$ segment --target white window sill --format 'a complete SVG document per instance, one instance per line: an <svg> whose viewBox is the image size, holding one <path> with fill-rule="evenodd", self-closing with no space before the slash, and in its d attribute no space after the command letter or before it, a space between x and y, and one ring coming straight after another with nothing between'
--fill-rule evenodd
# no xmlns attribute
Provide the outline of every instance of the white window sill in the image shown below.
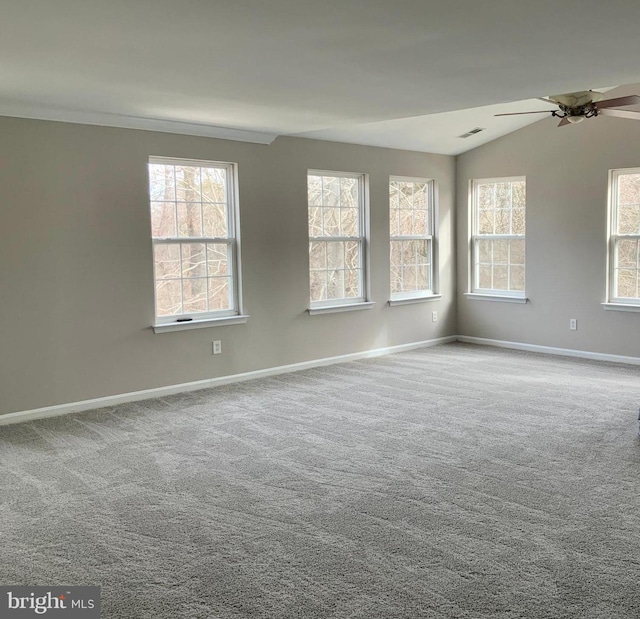
<svg viewBox="0 0 640 619"><path fill-rule="evenodd" d="M467 298L473 300L489 301L524 304L528 302L528 298L524 296L513 296L493 294L473 293L463 293Z"/></svg>
<svg viewBox="0 0 640 619"><path fill-rule="evenodd" d="M186 330L195 329L208 328L246 323L249 318L249 315L235 315L223 317L180 322L176 322L153 325L153 329L156 334L161 333Z"/></svg>
<svg viewBox="0 0 640 619"><path fill-rule="evenodd" d="M391 299L387 302L389 306L394 306L411 304L427 302L440 300L443 296L440 294L432 294L416 297L412 297Z"/></svg>
<svg viewBox="0 0 640 619"><path fill-rule="evenodd" d="M628 312L640 312L640 304L628 304L624 303L606 302L608 303L601 303L605 310L621 311Z"/></svg>
<svg viewBox="0 0 640 619"><path fill-rule="evenodd" d="M373 302L359 302L357 303L347 304L316 307L310 308L307 310L310 315L314 315L353 311L371 309L375 303Z"/></svg>

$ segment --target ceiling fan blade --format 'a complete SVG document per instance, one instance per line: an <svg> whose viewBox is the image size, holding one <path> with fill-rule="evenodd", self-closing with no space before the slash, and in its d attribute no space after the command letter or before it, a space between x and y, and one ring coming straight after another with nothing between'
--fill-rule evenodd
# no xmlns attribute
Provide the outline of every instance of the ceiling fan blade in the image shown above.
<svg viewBox="0 0 640 619"><path fill-rule="evenodd" d="M640 96L636 95L630 95L632 96L618 97L620 98L609 99L595 103L595 107L599 109L615 107L622 106L634 105L640 103Z"/></svg>
<svg viewBox="0 0 640 619"><path fill-rule="evenodd" d="M562 118L562 119L557 126L559 127L571 124L567 117Z"/></svg>
<svg viewBox="0 0 640 619"><path fill-rule="evenodd" d="M605 109L599 111L598 115L602 115L629 119L640 120L640 112L612 109Z"/></svg>
<svg viewBox="0 0 640 619"><path fill-rule="evenodd" d="M558 106L558 102L548 98L542 97L538 97L538 100Z"/></svg>
<svg viewBox="0 0 640 619"><path fill-rule="evenodd" d="M521 112L511 113L506 113L496 114L493 116L505 116L516 115L533 114L537 114L542 113L549 114L553 111L549 110L542 110L538 111Z"/></svg>

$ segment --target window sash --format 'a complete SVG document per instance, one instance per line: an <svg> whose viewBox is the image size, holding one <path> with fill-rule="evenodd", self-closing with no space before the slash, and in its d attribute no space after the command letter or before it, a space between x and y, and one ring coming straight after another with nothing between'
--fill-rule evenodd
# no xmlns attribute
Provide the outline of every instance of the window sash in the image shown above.
<svg viewBox="0 0 640 619"><path fill-rule="evenodd" d="M618 245L620 241L635 241L637 245L640 245L640 234L627 234L617 235L611 235L610 246L610 259L611 263L610 286L610 301L622 304L629 304L636 305L640 303L640 283L638 279L640 275L640 246L636 251L636 262L635 266L619 267L619 258ZM619 274L620 270L631 271L635 271L636 287L636 296L628 297L619 296Z"/></svg>
<svg viewBox="0 0 640 619"><path fill-rule="evenodd" d="M227 235L223 237L215 236L178 236L176 231L176 236L152 237L154 289L154 301L155 325L170 324L182 321L203 320L239 315L241 302L239 280L240 269L239 262L239 238L237 204L236 165L231 163L157 157L149 157L149 165L191 167L203 169L211 168L225 171L225 214ZM156 246L174 244L181 246L193 244L223 244L227 246L227 276L208 276L208 261L205 253L205 275L188 278L181 273L179 277L171 278L158 278L155 251ZM160 281L181 281L181 298L184 305L184 282L191 280L206 280L206 298L208 303L211 279L226 279L228 283L228 297L230 306L228 309L184 312L184 306L182 313L165 316L158 315L158 302L157 289ZM177 204L181 202L176 199L155 201ZM201 205L210 203L201 199L192 203ZM150 205L152 201L149 195Z"/></svg>

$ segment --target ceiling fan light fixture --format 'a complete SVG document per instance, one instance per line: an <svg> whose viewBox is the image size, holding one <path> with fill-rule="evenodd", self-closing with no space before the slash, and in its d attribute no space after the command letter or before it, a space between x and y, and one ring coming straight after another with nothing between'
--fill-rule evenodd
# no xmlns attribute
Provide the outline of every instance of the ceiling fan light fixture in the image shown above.
<svg viewBox="0 0 640 619"><path fill-rule="evenodd" d="M574 124L582 122L584 120L585 116L568 116L566 117L569 122Z"/></svg>

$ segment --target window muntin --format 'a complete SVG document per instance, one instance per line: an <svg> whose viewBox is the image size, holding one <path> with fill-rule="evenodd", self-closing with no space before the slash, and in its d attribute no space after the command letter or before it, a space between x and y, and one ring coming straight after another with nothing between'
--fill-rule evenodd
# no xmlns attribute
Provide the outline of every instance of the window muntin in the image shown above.
<svg viewBox="0 0 640 619"><path fill-rule="evenodd" d="M150 204L154 269L156 324L165 324L187 319L199 320L237 315L239 310L237 209L235 173L235 164L203 161L181 160L153 157L149 161Z"/></svg>
<svg viewBox="0 0 640 619"><path fill-rule="evenodd" d="M522 177L511 178L478 180L472 181L471 289L474 293L508 296L524 296L525 286L525 233L526 211L526 180Z"/></svg>
<svg viewBox="0 0 640 619"><path fill-rule="evenodd" d="M435 222L433 181L426 179L414 179L402 177L391 177L389 185L390 225L390 276L392 300L427 296L434 293L434 236Z"/></svg>
<svg viewBox="0 0 640 619"><path fill-rule="evenodd" d="M365 175L333 172L309 171L307 179L308 195L310 293L311 308L364 302L367 298L365 264L366 240Z"/></svg>
<svg viewBox="0 0 640 619"><path fill-rule="evenodd" d="M609 300L616 303L635 304L640 303L640 169L612 170L610 186L611 195L609 249Z"/></svg>

